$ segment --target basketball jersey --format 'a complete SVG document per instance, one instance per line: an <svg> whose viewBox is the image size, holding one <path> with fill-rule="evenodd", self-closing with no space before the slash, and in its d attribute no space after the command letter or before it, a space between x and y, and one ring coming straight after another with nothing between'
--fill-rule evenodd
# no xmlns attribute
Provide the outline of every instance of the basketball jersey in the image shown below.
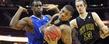
<svg viewBox="0 0 109 44"><path fill-rule="evenodd" d="M100 38L99 33L98 25L97 27L95 23L95 22L92 16L91 12L89 12L87 16L84 20L79 17L76 18L78 29L75 30L79 33L77 33L78 37L79 40L81 44L94 44L95 41Z"/></svg>
<svg viewBox="0 0 109 44"><path fill-rule="evenodd" d="M43 44L44 39L43 34L42 32L41 34L41 28L40 30L41 26L42 26L46 24L50 19L48 16L43 16L43 18L42 19L35 17L37 16L32 15L31 17L33 26L34 26L34 28L33 32L26 32L28 39L28 44Z"/></svg>

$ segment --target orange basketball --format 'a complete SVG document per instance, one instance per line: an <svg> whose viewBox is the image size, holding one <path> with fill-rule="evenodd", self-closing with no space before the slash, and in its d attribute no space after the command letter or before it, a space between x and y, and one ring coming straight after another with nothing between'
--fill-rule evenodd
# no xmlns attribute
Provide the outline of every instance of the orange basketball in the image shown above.
<svg viewBox="0 0 109 44"><path fill-rule="evenodd" d="M56 40L56 38L59 40L61 36L61 31L57 26L53 25L47 27L43 30L45 30L44 35L47 36L49 35L51 39L52 40Z"/></svg>

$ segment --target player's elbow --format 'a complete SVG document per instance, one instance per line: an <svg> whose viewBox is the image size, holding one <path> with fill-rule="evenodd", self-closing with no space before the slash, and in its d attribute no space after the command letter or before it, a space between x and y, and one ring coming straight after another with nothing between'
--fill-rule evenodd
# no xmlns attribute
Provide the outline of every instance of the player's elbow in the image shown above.
<svg viewBox="0 0 109 44"><path fill-rule="evenodd" d="M14 27L14 26L11 22L9 25L10 27Z"/></svg>
<svg viewBox="0 0 109 44"><path fill-rule="evenodd" d="M10 27L13 29L17 30L21 30L21 28L20 28L15 25L10 24Z"/></svg>

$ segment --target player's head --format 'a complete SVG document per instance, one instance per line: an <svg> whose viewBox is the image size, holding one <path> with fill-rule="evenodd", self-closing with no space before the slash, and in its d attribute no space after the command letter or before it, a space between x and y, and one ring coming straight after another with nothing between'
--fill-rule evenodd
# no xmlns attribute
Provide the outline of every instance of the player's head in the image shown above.
<svg viewBox="0 0 109 44"><path fill-rule="evenodd" d="M70 5L66 5L61 9L60 13L62 22L63 21L66 21L70 19L72 17L74 10L72 6Z"/></svg>
<svg viewBox="0 0 109 44"><path fill-rule="evenodd" d="M76 8L79 14L83 14L86 10L87 6L87 4L85 0L76 0L75 3Z"/></svg>
<svg viewBox="0 0 109 44"><path fill-rule="evenodd" d="M32 7L33 13L37 14L41 14L43 9L42 6L42 2L39 0L34 0L32 3Z"/></svg>

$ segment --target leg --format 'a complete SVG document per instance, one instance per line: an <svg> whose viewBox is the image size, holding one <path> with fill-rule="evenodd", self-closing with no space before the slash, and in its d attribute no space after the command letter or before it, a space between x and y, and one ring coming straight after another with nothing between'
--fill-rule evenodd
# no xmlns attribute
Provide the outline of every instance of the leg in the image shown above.
<svg viewBox="0 0 109 44"><path fill-rule="evenodd" d="M61 39L64 43L65 44L72 44L72 39L71 34L71 30L70 26L66 25L61 25L60 27L62 35L61 34Z"/></svg>

